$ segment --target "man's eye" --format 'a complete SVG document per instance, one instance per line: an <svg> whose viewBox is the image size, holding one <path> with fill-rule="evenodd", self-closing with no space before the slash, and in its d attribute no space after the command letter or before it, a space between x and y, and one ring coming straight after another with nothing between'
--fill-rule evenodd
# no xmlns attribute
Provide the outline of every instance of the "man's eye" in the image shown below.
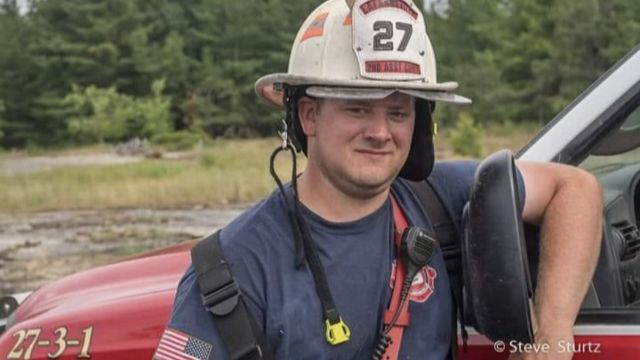
<svg viewBox="0 0 640 360"><path fill-rule="evenodd" d="M350 107L352 108L347 108L347 111L353 114L358 115L362 115L366 114L366 109L362 107Z"/></svg>
<svg viewBox="0 0 640 360"><path fill-rule="evenodd" d="M389 114L390 118L398 120L403 120L408 118L409 117L409 113L403 112L392 112L390 113Z"/></svg>

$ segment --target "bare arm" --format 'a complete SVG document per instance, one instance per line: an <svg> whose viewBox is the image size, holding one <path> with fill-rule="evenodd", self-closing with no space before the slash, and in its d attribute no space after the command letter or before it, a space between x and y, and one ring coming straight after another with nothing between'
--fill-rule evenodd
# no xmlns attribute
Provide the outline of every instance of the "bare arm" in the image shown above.
<svg viewBox="0 0 640 360"><path fill-rule="evenodd" d="M536 342L548 342L553 347L560 340L572 341L573 326L581 304L590 284L600 250L602 230L602 191L597 179L590 174L577 168L558 164L538 163L519 161L517 165L524 177L526 196L523 218L526 222L541 225L541 238L540 265L535 300L536 307L535 315L537 321ZM567 354L561 358L572 358Z"/></svg>

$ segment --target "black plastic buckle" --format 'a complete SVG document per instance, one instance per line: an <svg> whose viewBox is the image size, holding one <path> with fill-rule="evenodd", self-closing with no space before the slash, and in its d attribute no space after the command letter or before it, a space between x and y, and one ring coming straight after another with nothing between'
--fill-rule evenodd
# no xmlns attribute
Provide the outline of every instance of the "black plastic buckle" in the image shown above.
<svg viewBox="0 0 640 360"><path fill-rule="evenodd" d="M207 295L202 295L203 304L212 314L219 316L225 316L232 312L238 304L240 294L240 290L234 280L220 287Z"/></svg>
<svg viewBox="0 0 640 360"><path fill-rule="evenodd" d="M239 356L237 357L238 359L247 360L258 360L263 358L262 347L261 349L260 345L256 344L257 345L252 345L247 348L244 350L239 352Z"/></svg>

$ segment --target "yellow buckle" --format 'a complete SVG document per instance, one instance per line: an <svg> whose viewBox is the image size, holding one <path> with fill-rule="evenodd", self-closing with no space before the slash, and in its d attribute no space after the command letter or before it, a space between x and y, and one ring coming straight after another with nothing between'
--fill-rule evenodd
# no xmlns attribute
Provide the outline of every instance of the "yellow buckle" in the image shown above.
<svg viewBox="0 0 640 360"><path fill-rule="evenodd" d="M326 339L330 344L335 346L348 341L350 338L350 330L348 326L344 322L340 316L338 323L332 324L328 321L330 320L325 320L326 328Z"/></svg>

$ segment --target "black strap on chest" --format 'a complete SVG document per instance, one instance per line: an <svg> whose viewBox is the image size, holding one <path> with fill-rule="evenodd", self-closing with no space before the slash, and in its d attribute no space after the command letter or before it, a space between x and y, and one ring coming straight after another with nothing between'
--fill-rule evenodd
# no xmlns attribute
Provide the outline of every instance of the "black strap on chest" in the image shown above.
<svg viewBox="0 0 640 360"><path fill-rule="evenodd" d="M464 317L462 293L462 266L460 234L458 234L451 218L441 199L437 194L432 185L428 181L406 181L409 186L421 205L423 213L429 218L435 231L438 242L442 251L449 279L454 305L452 308L452 326L451 347L449 359L457 359L457 336L458 316L460 316L461 323L464 324ZM465 347L468 336L463 324L461 328L462 331L463 343Z"/></svg>
<svg viewBox="0 0 640 360"><path fill-rule="evenodd" d="M240 290L232 275L219 243L219 231L202 240L191 249L192 262L196 273L204 307L215 317L215 325L226 346L231 360L256 360L263 359L268 360L275 359L272 351L264 337L262 332L252 315L248 311L242 298Z"/></svg>

